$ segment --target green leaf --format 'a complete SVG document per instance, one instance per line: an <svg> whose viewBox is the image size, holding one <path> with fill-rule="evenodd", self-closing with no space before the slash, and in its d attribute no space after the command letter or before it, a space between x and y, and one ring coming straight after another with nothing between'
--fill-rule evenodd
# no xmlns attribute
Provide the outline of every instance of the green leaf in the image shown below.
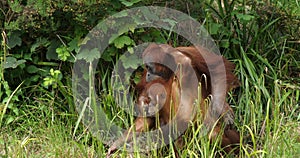
<svg viewBox="0 0 300 158"><path fill-rule="evenodd" d="M5 92L6 95L9 96L11 95L12 91L11 91L7 81L2 81L1 84L3 85ZM4 100L1 101L4 102Z"/></svg>
<svg viewBox="0 0 300 158"><path fill-rule="evenodd" d="M87 61L87 62L91 62L96 59L99 59L100 57L100 53L98 49L97 48L93 48L95 49L89 50L85 49L80 52L82 53L77 54L77 59L83 59Z"/></svg>
<svg viewBox="0 0 300 158"><path fill-rule="evenodd" d="M70 55L70 54L67 48L65 47L61 47L56 49L56 53L58 54L58 58L63 61L66 61L67 59Z"/></svg>
<svg viewBox="0 0 300 158"><path fill-rule="evenodd" d="M128 16L128 11L124 10L126 11L122 11L115 14L113 16L117 18L124 17Z"/></svg>
<svg viewBox="0 0 300 158"><path fill-rule="evenodd" d="M132 44L132 40L127 36L123 35L125 36L121 36L114 40L114 44L117 48L121 49L122 48L126 45L128 45Z"/></svg>
<svg viewBox="0 0 300 158"><path fill-rule="evenodd" d="M56 84L55 79L50 77L47 77L43 79L43 81L42 85L46 88L47 88L52 85L54 89L55 87L56 89Z"/></svg>
<svg viewBox="0 0 300 158"><path fill-rule="evenodd" d="M58 59L57 52L56 54L56 49L61 46L61 42L58 40L52 40L50 43L50 44L47 49L46 58L49 60L53 59L56 60Z"/></svg>
<svg viewBox="0 0 300 158"><path fill-rule="evenodd" d="M133 47L128 47L127 50L131 55L132 53L133 55L134 51Z"/></svg>
<svg viewBox="0 0 300 158"><path fill-rule="evenodd" d="M210 34L214 35L218 33L219 30L222 25L220 24L215 23L211 23L210 26Z"/></svg>
<svg viewBox="0 0 300 158"><path fill-rule="evenodd" d="M12 116L8 116L7 120L6 121L6 125L7 125L14 121L15 118Z"/></svg>
<svg viewBox="0 0 300 158"><path fill-rule="evenodd" d="M227 48L229 48L230 44L228 39L223 39L225 40L221 40L220 43L220 47Z"/></svg>
<svg viewBox="0 0 300 158"><path fill-rule="evenodd" d="M115 39L117 39L119 35L117 34L112 34L109 40L109 44L113 43Z"/></svg>
<svg viewBox="0 0 300 158"><path fill-rule="evenodd" d="M16 58L12 57L8 57L7 56L6 61L4 64L4 68L16 68L17 66L26 62L26 60L21 59L23 60L17 60Z"/></svg>
<svg viewBox="0 0 300 158"><path fill-rule="evenodd" d="M23 9L22 5L20 3L22 2L18 1L7 1L7 3L8 3L10 8L11 8L13 12L20 13Z"/></svg>
<svg viewBox="0 0 300 158"><path fill-rule="evenodd" d="M105 52L105 53L102 54L101 58L105 60L106 61L113 61L111 57L110 53Z"/></svg>
<svg viewBox="0 0 300 158"><path fill-rule="evenodd" d="M13 48L18 45L19 46L21 46L22 41L20 37L20 33L18 32L13 32L8 38L8 46L9 48Z"/></svg>
<svg viewBox="0 0 300 158"><path fill-rule="evenodd" d="M130 31L134 33L134 31L137 26L136 24L127 24L121 28L118 32L119 35L121 35L126 32Z"/></svg>
<svg viewBox="0 0 300 158"><path fill-rule="evenodd" d="M12 109L15 115L18 116L19 116L19 109L15 107L15 108Z"/></svg>
<svg viewBox="0 0 300 158"><path fill-rule="evenodd" d="M149 21L156 21L160 19L158 16L150 12L149 9L143 9L141 10L144 17Z"/></svg>
<svg viewBox="0 0 300 158"><path fill-rule="evenodd" d="M35 43L31 46L30 51L30 52L34 52L36 49L37 48L41 46L48 46L50 43L47 38L43 38L41 37L37 39Z"/></svg>
<svg viewBox="0 0 300 158"><path fill-rule="evenodd" d="M68 47L69 45L68 49L69 51L73 51L74 50L76 52L78 52L79 48L79 40L81 39L77 38L74 38L73 40L68 43Z"/></svg>
<svg viewBox="0 0 300 158"><path fill-rule="evenodd" d="M27 72L31 74L38 72L40 70L34 65L29 65L26 69Z"/></svg>
<svg viewBox="0 0 300 158"><path fill-rule="evenodd" d="M125 68L126 69L131 68L136 69L138 66L142 64L142 59L140 59L136 56L138 55L133 54L127 57L123 56L123 57L119 59L122 61L124 69Z"/></svg>
<svg viewBox="0 0 300 158"><path fill-rule="evenodd" d="M254 20L254 16L245 14L239 14L235 15L238 16L236 17L242 21L247 22L252 20L253 18Z"/></svg>
<svg viewBox="0 0 300 158"><path fill-rule="evenodd" d="M40 75L33 75L35 76L31 76L29 80L35 82L36 82L40 79Z"/></svg>
<svg viewBox="0 0 300 158"><path fill-rule="evenodd" d="M136 3L140 2L142 0L134 0L128 1L124 0L120 0L122 4L126 6L127 7L129 7Z"/></svg>

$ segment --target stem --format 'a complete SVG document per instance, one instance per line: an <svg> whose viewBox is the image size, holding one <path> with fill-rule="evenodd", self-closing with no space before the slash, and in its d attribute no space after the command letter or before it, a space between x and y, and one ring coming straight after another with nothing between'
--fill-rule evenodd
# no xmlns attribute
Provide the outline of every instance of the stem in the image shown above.
<svg viewBox="0 0 300 158"><path fill-rule="evenodd" d="M7 47L7 37L5 31L3 30L1 34L2 38L2 42L1 45L3 48L3 59L2 57L0 58L1 62L0 74L1 76L0 81L4 80L4 68L3 70L4 65L3 65L6 61L7 49L6 45ZM1 83L0 85L1 86ZM1 90L1 87L0 88Z"/></svg>

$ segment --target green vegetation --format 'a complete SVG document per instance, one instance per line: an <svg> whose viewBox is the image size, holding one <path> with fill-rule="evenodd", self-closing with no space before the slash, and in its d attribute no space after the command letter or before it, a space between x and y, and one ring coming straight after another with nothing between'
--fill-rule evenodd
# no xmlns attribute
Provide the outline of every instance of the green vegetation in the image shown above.
<svg viewBox="0 0 300 158"><path fill-rule="evenodd" d="M0 157L103 157L108 148L100 141L91 135L87 127L78 122L80 113L75 110L72 93L72 67L81 42L91 29L108 16L128 8L147 5L155 5L164 6L184 12L203 23L205 27L215 40L224 56L236 64L236 73L241 82L241 86L229 94L228 100L235 112L236 118L236 125L241 134L242 142L240 148L240 157L300 157L300 28L300 2L296 0L289 0L235 1L226 2L221 0L211 1L198 1L194 0L186 1L159 1L93 0L84 1L76 0L65 1L51 0L14 0L14 1L0 1L0 28L1 34L0 65ZM123 51L130 50L136 45L146 42L170 43L175 46L186 45L186 41L177 35L164 30L150 28L148 29L138 29L123 34L112 42L101 57L95 78L98 84L98 91L102 99L101 103L109 118L115 117L116 123L128 127L131 119L126 113L115 106L113 98L109 92L109 79L115 63ZM214 157L220 151L218 142L211 143L199 133L199 129L191 128L189 133L184 138L185 146L179 152L182 157ZM136 153L135 157L174 157L174 146L170 146L144 154ZM126 153L119 152L115 155L121 154L125 157Z"/></svg>

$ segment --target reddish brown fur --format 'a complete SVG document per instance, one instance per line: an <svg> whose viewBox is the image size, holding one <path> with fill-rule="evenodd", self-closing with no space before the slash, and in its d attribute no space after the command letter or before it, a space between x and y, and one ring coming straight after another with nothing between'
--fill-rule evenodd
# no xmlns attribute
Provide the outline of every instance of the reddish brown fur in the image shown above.
<svg viewBox="0 0 300 158"><path fill-rule="evenodd" d="M172 88L173 80L165 80L161 78L148 83L146 82L145 81L145 77L146 73L144 73L141 80L136 86L138 94L138 107L139 111L142 111L141 102L148 103L150 102L149 97L166 92L166 100L162 108L159 112L160 118L161 116L160 123L162 125L168 123L170 114L170 103L172 96L171 97L172 92ZM143 132L144 132L155 127L155 119L152 117L146 117L140 116L135 119L135 123L131 126L135 128L136 133ZM110 157L113 152L123 143L125 143L125 138L127 138L127 141L130 141L132 137L132 131L131 133L129 129L128 130L124 132L124 137L121 137L111 145L108 151L107 156L108 157ZM153 91L149 91L149 88L154 84L159 84L163 85L163 87L159 87L159 89L157 89L157 93L153 93ZM171 100L175 100L174 98Z"/></svg>
<svg viewBox="0 0 300 158"><path fill-rule="evenodd" d="M191 64L196 73L198 80L202 85L202 100L199 105L202 112L201 118L194 118L194 120L201 119L208 127L208 129L212 129L211 140L214 140L218 133L222 132L222 141L221 145L227 153L228 152L233 151L233 144L239 144L239 133L235 130L231 128L233 113L231 107L225 101L227 91L238 86L239 82L233 73L234 65L221 56L213 54L201 47L181 47L173 48L167 45L158 45L152 44L144 51L144 59L145 63L154 61L167 62L170 69L166 69L163 65L157 64L155 66L156 71L161 71L168 74L164 77L146 83L146 69L141 80L136 86L136 90L138 95L138 106L141 106L141 102L148 104L150 102L149 98L161 94L162 89L157 89L157 94L153 92L149 93L149 89L152 85L157 83L162 84L166 91L167 100L159 112L159 116L161 125L168 123L171 120L170 109L177 111L181 87L177 79L178 73L169 70L172 69L179 63L183 65L187 64ZM149 117L145 121L141 121L146 118L138 117L135 122L135 130L139 132L147 129L156 128L155 126L154 119ZM213 95L221 97L216 99L218 102L212 105L217 106L216 109L205 107L203 100L211 94L213 98L215 96ZM225 67L226 79L226 85L225 89L216 86L222 85L218 79L218 75L222 76L222 69L220 69ZM109 155L115 150L120 143L124 143L124 140L121 138L110 147L108 154ZM188 79L189 74L183 74L183 84L188 83L189 77ZM211 128L220 117L222 117L213 129ZM210 75L211 73L215 74L217 79L213 79ZM185 121L186 117L184 113L180 115ZM207 81L203 80L203 73L207 77ZM221 131L223 125L225 126L224 131ZM189 103L193 103L193 99L187 102ZM219 118L215 118L215 113ZM129 134L131 138L131 134L127 132L124 133ZM219 65L224 62L224 65ZM192 96L196 94L189 94ZM208 69L209 66L212 69Z"/></svg>
<svg viewBox="0 0 300 158"><path fill-rule="evenodd" d="M146 109L153 108L158 108L157 110L161 109L160 110L161 115L166 115L167 108L169 110L170 101L176 99L169 99L172 98L172 80L165 80L161 78L159 79L157 79L145 84L142 88L138 96L137 104L140 112L142 112L144 110L145 113L145 108L143 107L149 107ZM155 116L154 114L151 116Z"/></svg>

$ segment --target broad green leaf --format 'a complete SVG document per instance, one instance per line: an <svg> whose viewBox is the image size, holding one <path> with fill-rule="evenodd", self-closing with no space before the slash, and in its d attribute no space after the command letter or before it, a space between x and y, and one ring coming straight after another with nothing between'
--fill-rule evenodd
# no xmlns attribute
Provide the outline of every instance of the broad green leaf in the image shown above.
<svg viewBox="0 0 300 158"><path fill-rule="evenodd" d="M127 57L123 56L120 60L122 61L123 65L124 68L126 69L131 68L135 69L140 65L142 64L142 59L140 59L134 54L131 55Z"/></svg>
<svg viewBox="0 0 300 158"><path fill-rule="evenodd" d="M36 82L40 79L40 76L38 75L33 75L35 76L31 76L29 80L29 81Z"/></svg>
<svg viewBox="0 0 300 158"><path fill-rule="evenodd" d="M87 62L91 62L96 59L99 59L100 57L100 53L98 49L97 48L93 48L95 49L89 50L85 49L81 51L82 52L77 55L77 59L83 59L87 61Z"/></svg>
<svg viewBox="0 0 300 158"><path fill-rule="evenodd" d="M18 32L13 32L8 38L8 46L9 48L13 48L18 45L19 46L21 46L22 42L21 38L20 37L20 33Z"/></svg>
<svg viewBox="0 0 300 158"><path fill-rule="evenodd" d="M69 51L73 51L74 50L76 52L78 52L79 46L79 40L81 39L77 38L75 38L69 42L68 45L69 46L68 49Z"/></svg>
<svg viewBox="0 0 300 158"><path fill-rule="evenodd" d="M210 34L214 35L218 33L219 30L222 25L220 24L215 23L211 23L210 26Z"/></svg>
<svg viewBox="0 0 300 158"><path fill-rule="evenodd" d="M19 109L15 107L12 109L15 115L18 116L19 116Z"/></svg>
<svg viewBox="0 0 300 158"><path fill-rule="evenodd" d="M120 49L124 47L124 45L128 45L132 44L132 40L127 36L122 36L118 37L118 38L114 40L114 45L118 48Z"/></svg>
<svg viewBox="0 0 300 158"><path fill-rule="evenodd" d="M37 72L40 70L34 65L29 65L26 69L27 72L32 74Z"/></svg>
<svg viewBox="0 0 300 158"><path fill-rule="evenodd" d="M135 24L126 24L125 26L121 28L118 32L119 35L121 35L126 32L130 31L134 33L134 31L137 25Z"/></svg>
<svg viewBox="0 0 300 158"><path fill-rule="evenodd" d="M7 56L6 61L4 64L4 68L16 68L17 66L26 62L26 60L21 59L23 60L17 60L16 58L12 57L8 57Z"/></svg>
<svg viewBox="0 0 300 158"><path fill-rule="evenodd" d="M237 16L236 14L237 18L245 22L247 22L255 18L253 17L255 16L244 14L237 14Z"/></svg>
<svg viewBox="0 0 300 158"><path fill-rule="evenodd" d="M156 15L152 13L147 9L143 9L141 10L145 18L149 21L155 21L159 20L159 17Z"/></svg>
<svg viewBox="0 0 300 158"><path fill-rule="evenodd" d="M56 49L61 46L61 42L58 40L52 40L50 43L50 44L47 49L46 56L47 59L50 60L52 59L57 60L58 58L58 56L56 52Z"/></svg>
<svg viewBox="0 0 300 158"><path fill-rule="evenodd" d="M112 61L112 59L110 55L111 54L106 52L102 54L101 57L103 59L106 61Z"/></svg>
<svg viewBox="0 0 300 158"><path fill-rule="evenodd" d="M6 121L6 125L7 125L14 121L15 117L12 116L8 116Z"/></svg>

